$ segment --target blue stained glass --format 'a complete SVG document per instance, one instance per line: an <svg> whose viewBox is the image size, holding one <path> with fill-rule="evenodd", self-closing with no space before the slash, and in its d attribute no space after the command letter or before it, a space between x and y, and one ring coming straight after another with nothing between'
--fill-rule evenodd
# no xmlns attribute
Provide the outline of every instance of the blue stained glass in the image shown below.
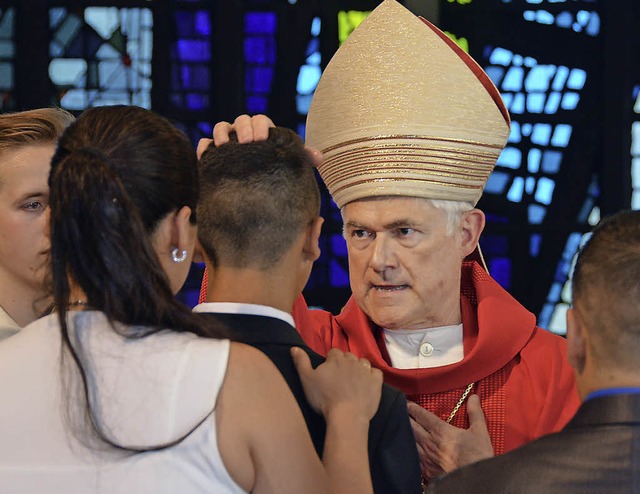
<svg viewBox="0 0 640 494"><path fill-rule="evenodd" d="M334 259L330 259L330 283L332 287L340 287L349 286L349 278L347 270L339 263Z"/></svg>
<svg viewBox="0 0 640 494"><path fill-rule="evenodd" d="M202 11L198 11L195 15L195 31L203 36L207 37L211 35L211 25L209 13Z"/></svg>
<svg viewBox="0 0 640 494"><path fill-rule="evenodd" d="M306 138L306 125L304 122L300 122L297 126L297 132L300 137L301 137L304 142ZM308 112L308 107L307 110Z"/></svg>
<svg viewBox="0 0 640 494"><path fill-rule="evenodd" d="M535 19L535 11L528 10L523 12L523 18L528 21L534 21Z"/></svg>
<svg viewBox="0 0 640 494"><path fill-rule="evenodd" d="M250 92L257 93L267 94L270 89L274 70L270 67L247 67L246 72L246 80L247 88Z"/></svg>
<svg viewBox="0 0 640 494"><path fill-rule="evenodd" d="M578 90L583 88L586 81L586 71L579 69L575 68L571 70L571 71L567 81L567 88Z"/></svg>
<svg viewBox="0 0 640 494"><path fill-rule="evenodd" d="M0 89L9 90L13 89L14 74L13 65L12 63L0 62Z"/></svg>
<svg viewBox="0 0 640 494"><path fill-rule="evenodd" d="M535 194L535 200L548 206L551 202L555 185L555 181L549 178L541 177L538 182Z"/></svg>
<svg viewBox="0 0 640 494"><path fill-rule="evenodd" d="M505 191L506 186L510 179L510 175L506 173L498 171L494 171L489 177L485 187L485 192L493 194L501 194Z"/></svg>
<svg viewBox="0 0 640 494"><path fill-rule="evenodd" d="M551 141L551 145L558 147L565 147L568 145L571 135L572 131L572 127L567 124L558 124L555 129Z"/></svg>
<svg viewBox="0 0 640 494"><path fill-rule="evenodd" d="M542 239L542 235L537 233L536 234L532 234L530 237L530 253L532 257L537 257L539 254Z"/></svg>
<svg viewBox="0 0 640 494"><path fill-rule="evenodd" d="M319 36L321 29L321 21L320 17L314 17L311 28L311 35L315 37Z"/></svg>
<svg viewBox="0 0 640 494"><path fill-rule="evenodd" d="M537 145L544 146L548 146L551 135L551 124L535 124L533 128L533 132L531 138L531 142Z"/></svg>
<svg viewBox="0 0 640 494"><path fill-rule="evenodd" d="M298 94L296 97L296 107L298 114L303 115L308 114L313 95L311 94L307 95Z"/></svg>
<svg viewBox="0 0 640 494"><path fill-rule="evenodd" d="M207 108L209 104L209 100L206 94L196 93L188 93L186 96L186 102L188 109L196 111L203 110Z"/></svg>
<svg viewBox="0 0 640 494"><path fill-rule="evenodd" d="M510 134L508 140L508 142L513 143L517 143L521 142L521 138L520 125L517 121L512 121L511 124Z"/></svg>
<svg viewBox="0 0 640 494"><path fill-rule="evenodd" d="M544 10L540 10L536 12L536 21L542 24L549 25L553 24L554 22L554 16L549 12Z"/></svg>
<svg viewBox="0 0 640 494"><path fill-rule="evenodd" d="M320 48L319 43L319 39L317 38L312 38L309 42L307 49L305 53L307 57L313 57L311 56L317 55L318 57L320 56L319 51ZM306 63L312 63L308 58ZM317 63L319 63L319 59Z"/></svg>
<svg viewBox="0 0 640 494"><path fill-rule="evenodd" d="M505 93L501 94L502 99L505 105L505 107L510 108L512 104L513 100L513 94L511 93Z"/></svg>
<svg viewBox="0 0 640 494"><path fill-rule="evenodd" d="M556 302L560 300L560 297L562 289L562 284L558 282L554 282L551 287L549 294L549 300Z"/></svg>
<svg viewBox="0 0 640 494"><path fill-rule="evenodd" d="M66 8L60 7L54 7L49 10L49 25L51 29L56 29L61 21L65 18L66 14Z"/></svg>
<svg viewBox="0 0 640 494"><path fill-rule="evenodd" d="M540 313L538 320L539 325L544 328L548 327L548 324L552 314L555 309L555 303L548 303L543 306L543 308Z"/></svg>
<svg viewBox="0 0 640 494"><path fill-rule="evenodd" d="M559 13L556 17L556 24L561 27L565 28L569 28L573 22L573 18L572 14L566 11L564 11Z"/></svg>
<svg viewBox="0 0 640 494"><path fill-rule="evenodd" d="M334 254L341 257L346 257L348 252L347 249L346 242L343 236L339 234L332 234L330 238L331 245L331 249Z"/></svg>
<svg viewBox="0 0 640 494"><path fill-rule="evenodd" d="M571 71L565 66L558 66L555 75L554 79L551 86L554 91L561 91L564 87Z"/></svg>
<svg viewBox="0 0 640 494"><path fill-rule="evenodd" d="M246 100L247 111L254 113L265 113L267 110L267 98L260 96L248 96Z"/></svg>
<svg viewBox="0 0 640 494"><path fill-rule="evenodd" d="M528 222L533 225L542 223L546 214L546 208L537 204L530 204L527 209L528 215Z"/></svg>
<svg viewBox="0 0 640 494"><path fill-rule="evenodd" d="M484 235L482 238L482 248L485 253L492 255L503 256L507 255L508 245L508 240L506 236L500 235Z"/></svg>
<svg viewBox="0 0 640 494"><path fill-rule="evenodd" d="M511 64L511 61L513 57L513 53L510 51L503 48L498 47L493 50L490 56L489 60L490 64L507 66Z"/></svg>
<svg viewBox="0 0 640 494"><path fill-rule="evenodd" d="M523 62L523 58L521 55L517 54L513 56L513 59L512 64L519 67L522 66Z"/></svg>
<svg viewBox="0 0 640 494"><path fill-rule="evenodd" d="M260 37L248 37L245 39L244 46L245 60L250 63L265 64L273 64L275 60L275 48L270 38Z"/></svg>
<svg viewBox="0 0 640 494"><path fill-rule="evenodd" d="M507 194L507 199L512 202L516 202L517 203L521 201L524 189L524 179L521 177L515 177L515 178Z"/></svg>
<svg viewBox="0 0 640 494"><path fill-rule="evenodd" d="M519 91L522 89L522 85L524 76L524 69L519 67L511 67L507 72L502 83L502 89L505 91Z"/></svg>
<svg viewBox="0 0 640 494"><path fill-rule="evenodd" d="M297 92L301 94L308 94L312 93L315 89L317 85L321 75L321 70L319 66L305 65L300 68L297 83Z"/></svg>
<svg viewBox="0 0 640 494"><path fill-rule="evenodd" d="M510 288L511 272L511 260L508 258L494 258L489 260L489 271L491 275L503 288L508 289Z"/></svg>
<svg viewBox="0 0 640 494"><path fill-rule="evenodd" d="M539 64L532 68L527 75L525 82L525 88L527 92L540 91L547 91L556 72L556 67L552 65L541 65Z"/></svg>
<svg viewBox="0 0 640 494"><path fill-rule="evenodd" d="M485 71L496 87L500 87L501 83L503 77L505 72L504 68L495 66L488 66Z"/></svg>
<svg viewBox="0 0 640 494"><path fill-rule="evenodd" d="M554 174L558 173L562 159L562 153L558 151L552 150L545 150L543 154L542 163L542 172L549 174Z"/></svg>
<svg viewBox="0 0 640 494"><path fill-rule="evenodd" d="M586 27L586 31L589 35L593 36L597 36L599 34L600 26L600 18L598 14L593 12Z"/></svg>
<svg viewBox="0 0 640 494"><path fill-rule="evenodd" d="M527 195L531 195L533 192L536 184L536 180L534 177L530 176L526 178L525 183L525 191Z"/></svg>
<svg viewBox="0 0 640 494"><path fill-rule="evenodd" d="M591 13L587 11L581 10L577 12L576 19L581 25L586 25L590 19Z"/></svg>
<svg viewBox="0 0 640 494"><path fill-rule="evenodd" d="M522 135L527 137L530 136L531 133L533 128L532 124L528 123L526 123L522 125Z"/></svg>
<svg viewBox="0 0 640 494"><path fill-rule="evenodd" d="M307 64L312 65L320 65L321 59L321 55L319 51L316 51L307 57L307 61L306 59Z"/></svg>
<svg viewBox="0 0 640 494"><path fill-rule="evenodd" d="M580 98L578 93L568 92L563 95L561 107L565 110L573 110L576 108Z"/></svg>
<svg viewBox="0 0 640 494"><path fill-rule="evenodd" d="M526 97L527 105L527 111L531 113L542 113L544 108L545 100L545 93L528 93Z"/></svg>
<svg viewBox="0 0 640 494"><path fill-rule="evenodd" d="M553 114L557 112L562 98L562 94L558 92L553 92L549 94L544 110L544 113L549 114Z"/></svg>
<svg viewBox="0 0 640 494"><path fill-rule="evenodd" d="M275 13L269 12L252 12L245 15L245 28L246 32L256 34L260 33L265 34L271 34L275 33L277 21Z"/></svg>
<svg viewBox="0 0 640 494"><path fill-rule="evenodd" d="M520 149L513 147L507 147L504 148L497 161L497 165L508 168L515 169L519 169L521 165L521 153Z"/></svg>
<svg viewBox="0 0 640 494"><path fill-rule="evenodd" d="M177 47L180 60L184 62L190 61L193 62L198 62L204 60L209 60L211 57L210 48L210 44L208 41L189 39L181 39L177 41Z"/></svg>
<svg viewBox="0 0 640 494"><path fill-rule="evenodd" d="M529 149L529 152L527 158L527 168L530 173L538 173L540 168L541 156L542 154L540 149L536 148Z"/></svg>
<svg viewBox="0 0 640 494"><path fill-rule="evenodd" d="M511 112L516 114L520 114L524 113L525 100L525 96L523 93L519 93L514 96L513 101L509 108Z"/></svg>

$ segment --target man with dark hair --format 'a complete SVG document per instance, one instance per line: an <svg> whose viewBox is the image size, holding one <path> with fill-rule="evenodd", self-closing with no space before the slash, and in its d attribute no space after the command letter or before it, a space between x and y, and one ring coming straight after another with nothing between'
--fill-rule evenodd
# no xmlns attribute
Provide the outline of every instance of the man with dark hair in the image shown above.
<svg viewBox="0 0 640 494"><path fill-rule="evenodd" d="M322 455L325 432L324 418L313 410L306 399L290 353L292 347L300 347L308 354L314 367L320 364L324 359L309 349L296 331L291 313L296 299L307 282L313 263L320 255L318 240L323 219L319 217L320 195L310 159L299 137L291 131L283 128L272 128L266 141L239 145L236 139L219 147L209 146L200 159L200 202L198 207L199 237L208 271L207 301L193 310L209 313L228 326L233 337L262 351L276 364L297 399L318 454ZM397 389L384 385L379 408L370 425L368 449L374 491L380 493L420 493L419 461L407 412L405 398ZM370 365L368 361L361 359L363 365Z"/></svg>
<svg viewBox="0 0 640 494"><path fill-rule="evenodd" d="M640 349L640 211L624 211L600 222L578 256L572 281L573 307L567 314L568 359L573 368L579 393L583 403L573 418L562 431L541 438L507 454L466 467L431 483L429 493L481 492L502 493L599 493L640 492L640 458L637 453L640 443L640 366L638 362Z"/></svg>

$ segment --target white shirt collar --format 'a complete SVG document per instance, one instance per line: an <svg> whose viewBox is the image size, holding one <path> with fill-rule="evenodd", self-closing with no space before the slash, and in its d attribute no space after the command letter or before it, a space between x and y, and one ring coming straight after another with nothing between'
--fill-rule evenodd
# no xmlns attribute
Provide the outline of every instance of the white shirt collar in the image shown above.
<svg viewBox="0 0 640 494"><path fill-rule="evenodd" d="M273 307L256 304L225 302L208 302L199 304L193 308L193 312L215 313L242 314L256 315L277 318L295 327L295 323L292 315Z"/></svg>
<svg viewBox="0 0 640 494"><path fill-rule="evenodd" d="M393 330L383 329L386 346L393 367L401 369L428 368L438 367L455 363L460 361L464 358L463 337L463 328L461 324L456 325L414 330Z"/></svg>

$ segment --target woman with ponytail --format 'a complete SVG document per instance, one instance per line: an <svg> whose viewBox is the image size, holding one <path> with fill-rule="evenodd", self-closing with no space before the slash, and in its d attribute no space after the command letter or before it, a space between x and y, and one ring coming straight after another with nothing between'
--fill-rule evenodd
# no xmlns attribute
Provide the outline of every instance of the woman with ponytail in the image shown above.
<svg viewBox="0 0 640 494"><path fill-rule="evenodd" d="M88 109L64 132L52 160L50 176L51 284L56 312L33 323L0 345L0 493L115 493L370 492L366 454L366 427L378 404L382 376L349 355L337 353L315 372L302 361L302 379L313 391L312 400L325 415L328 429L323 466L315 453L299 410L288 388L271 362L257 350L225 339L225 330L176 301L174 295L184 282L194 253L196 233L195 214L198 187L195 152L186 137L161 116L140 108L120 106ZM353 444L354 432L364 429L360 444Z"/></svg>

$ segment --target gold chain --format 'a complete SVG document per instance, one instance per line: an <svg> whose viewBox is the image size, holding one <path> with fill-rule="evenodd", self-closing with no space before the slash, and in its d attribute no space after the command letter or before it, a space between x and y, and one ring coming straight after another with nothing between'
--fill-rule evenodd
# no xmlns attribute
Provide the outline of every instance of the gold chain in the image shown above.
<svg viewBox="0 0 640 494"><path fill-rule="evenodd" d="M474 383L472 381L466 388L461 397L453 409L446 421L446 423L451 423L454 417L459 410L470 393L473 387Z"/></svg>

